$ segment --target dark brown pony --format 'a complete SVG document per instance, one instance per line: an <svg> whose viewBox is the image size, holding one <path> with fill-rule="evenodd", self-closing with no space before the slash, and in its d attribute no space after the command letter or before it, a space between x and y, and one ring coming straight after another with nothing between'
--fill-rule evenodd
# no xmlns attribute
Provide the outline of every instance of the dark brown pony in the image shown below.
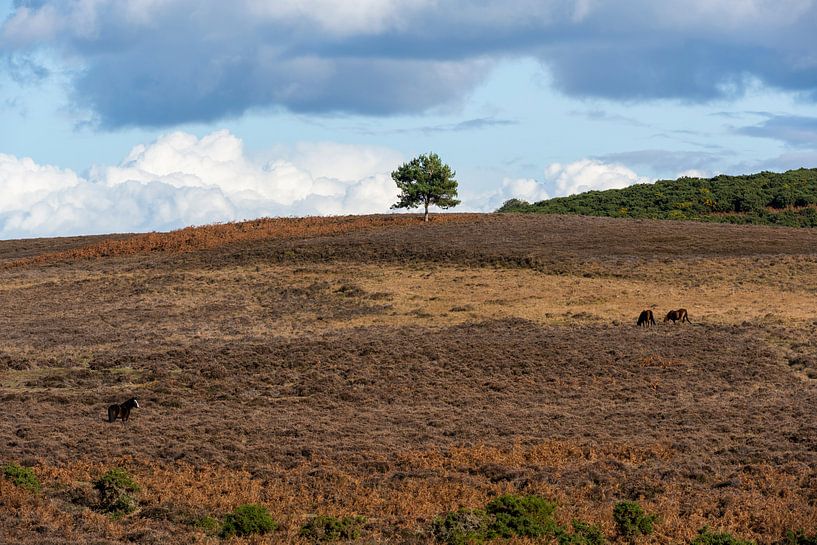
<svg viewBox="0 0 817 545"><path fill-rule="evenodd" d="M656 325L653 312L653 311L648 309L642 311L639 316L637 322L637 326L649 327L652 325Z"/></svg>
<svg viewBox="0 0 817 545"><path fill-rule="evenodd" d="M674 324L677 321L691 323L688 318L688 314L686 309L682 308L681 309L669 311L664 319L664 323L671 320Z"/></svg>
<svg viewBox="0 0 817 545"><path fill-rule="evenodd" d="M137 399L134 397L121 404L113 404L108 407L108 422L113 423L118 418L122 420L123 424L129 419L130 413L133 408L140 408Z"/></svg>

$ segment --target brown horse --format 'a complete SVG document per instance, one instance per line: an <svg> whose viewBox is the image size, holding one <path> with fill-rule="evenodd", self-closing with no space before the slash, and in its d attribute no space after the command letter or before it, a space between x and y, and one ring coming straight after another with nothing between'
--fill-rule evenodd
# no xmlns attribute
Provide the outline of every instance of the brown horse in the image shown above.
<svg viewBox="0 0 817 545"><path fill-rule="evenodd" d="M669 311L663 321L666 322L671 320L674 324L677 321L691 323L688 318L688 314L686 309L682 308L681 309Z"/></svg>
<svg viewBox="0 0 817 545"><path fill-rule="evenodd" d="M108 422L113 423L118 418L122 420L123 424L129 419L130 413L133 408L140 408L137 399L134 397L121 404L113 404L108 407Z"/></svg>
<svg viewBox="0 0 817 545"><path fill-rule="evenodd" d="M653 312L653 311L648 309L641 312L637 321L637 326L649 327L652 325L656 325Z"/></svg>

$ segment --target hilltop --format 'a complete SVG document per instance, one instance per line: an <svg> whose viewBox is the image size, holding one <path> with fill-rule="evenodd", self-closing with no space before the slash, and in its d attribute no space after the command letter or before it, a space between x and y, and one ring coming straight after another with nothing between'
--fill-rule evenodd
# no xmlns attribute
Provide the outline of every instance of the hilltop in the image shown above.
<svg viewBox="0 0 817 545"><path fill-rule="evenodd" d="M720 175L712 178L697 178L683 177L676 180L663 180L648 184L638 184L622 189L589 192L532 203L513 199L508 201L497 211L510 212L554 214L576 214L594 216L705 221L741 224L778 225L797 227L817 227L817 169L798 169L783 173L763 172L751 175L733 176Z"/></svg>
<svg viewBox="0 0 817 545"><path fill-rule="evenodd" d="M817 533L817 347L813 299L817 289L817 230L536 214L436 215L429 224L409 215L268 219L137 235L0 242L0 463L29 467L42 485L39 491L25 490L0 474L0 543L34 544L227 543L214 534L235 506L254 502L268 508L280 529L266 536L228 541L235 544L312 543L299 530L320 515L365 516L360 542L433 544L433 520L460 507L475 508L502 494L536 494L558 502L557 523L568 528L574 518L598 526L612 543L619 543L611 513L616 501L629 500L660 516L654 533L639 544L689 543L704 525L763 543L776 543L789 529ZM114 516L102 510L94 482L113 467L124 468L139 486L133 514ZM104 422L107 407L135 395L140 401L127 426ZM686 307L693 324L662 323L664 312ZM643 308L654 308L659 324L650 330L634 327Z"/></svg>

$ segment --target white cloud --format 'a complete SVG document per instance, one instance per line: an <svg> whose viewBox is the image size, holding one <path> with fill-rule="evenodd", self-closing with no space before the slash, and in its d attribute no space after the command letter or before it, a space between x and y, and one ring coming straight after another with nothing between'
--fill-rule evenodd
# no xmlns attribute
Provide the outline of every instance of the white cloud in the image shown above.
<svg viewBox="0 0 817 545"><path fill-rule="evenodd" d="M245 154L241 140L227 131L218 131L201 138L182 132L168 134L147 145L135 146L120 165L93 167L85 179L72 171L35 163L32 159L0 154L0 238L178 229L182 226L243 219L269 215L301 215L387 212L396 199L397 189L388 174L402 159L393 150L326 143L296 145L289 157L252 160ZM341 177L328 178L335 164Z"/></svg>
<svg viewBox="0 0 817 545"><path fill-rule="evenodd" d="M516 198L530 202L537 202L549 198L548 192L543 184L533 179L509 179L505 178L502 183L502 193L509 198Z"/></svg>
<svg viewBox="0 0 817 545"><path fill-rule="evenodd" d="M12 210L31 206L44 198L54 191L74 187L81 183L80 178L70 170L62 170L55 167L39 165L29 158L18 159L10 155L0 154L0 213L8 212Z"/></svg>
<svg viewBox="0 0 817 545"><path fill-rule="evenodd" d="M374 173L388 173L396 169L403 160L401 154L388 148L366 147L330 142L318 142L306 144L296 144L292 149L284 148L279 148L278 152L299 168L308 171L315 177L332 178L347 181L358 180L366 177Z"/></svg>
<svg viewBox="0 0 817 545"><path fill-rule="evenodd" d="M619 189L637 183L647 183L654 181L649 178L637 175L634 171L623 165L616 163L608 163L591 159L584 159L569 163L553 163L546 167L543 180L539 181L531 178L504 178L496 191L473 195L465 193L463 197L463 210L487 212L494 211L506 201L513 198L533 203L552 198L566 196L593 190Z"/></svg>
<svg viewBox="0 0 817 545"><path fill-rule="evenodd" d="M497 190L480 195L463 194L463 208L470 211L492 212L499 208L507 200L516 198L532 203L551 198L544 184L532 178L504 178Z"/></svg>
<svg viewBox="0 0 817 545"><path fill-rule="evenodd" d="M632 170L621 164L610 164L595 160L585 159L566 164L554 163L548 166L545 171L545 181L553 185L555 196L565 196L595 190L617 189L638 183L646 183L652 181L648 178L639 176Z"/></svg>

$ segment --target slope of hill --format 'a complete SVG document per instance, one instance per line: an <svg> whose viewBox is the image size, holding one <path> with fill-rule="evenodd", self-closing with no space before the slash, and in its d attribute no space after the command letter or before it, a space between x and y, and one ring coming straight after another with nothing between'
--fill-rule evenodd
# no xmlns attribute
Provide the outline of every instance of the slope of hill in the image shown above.
<svg viewBox="0 0 817 545"><path fill-rule="evenodd" d="M299 529L318 515L365 515L361 543L431 545L434 518L460 507L476 508L503 493L538 494L558 501L558 523L568 528L573 518L597 525L613 543L619 543L611 513L616 500L633 500L660 517L654 533L639 544L689 543L704 525L763 543L777 543L789 529L817 533L817 263L817 230L550 215L467 215L437 217L427 225L413 216L273 220L104 239L0 242L0 462L31 467L43 486L39 493L19 488L0 474L0 544L309 544ZM281 527L270 535L222 541L213 533L227 513L245 502L263 504ZM113 517L102 509L93 482L114 466L126 469L140 486L133 514ZM139 398L127 426L104 422L107 404ZM664 311L686 306L693 324L661 323ZM653 307L660 323L649 330L634 327L639 310Z"/></svg>
<svg viewBox="0 0 817 545"><path fill-rule="evenodd" d="M763 172L751 175L737 176L722 175L707 179L685 177L674 180L657 181L653 184L638 184L622 189L589 192L537 202L532 204L515 199L506 202L498 212L526 212L550 214L575 214L595 216L665 219L683 219L744 224L782 225L796 227L817 227L817 169L800 169L781 173Z"/></svg>

